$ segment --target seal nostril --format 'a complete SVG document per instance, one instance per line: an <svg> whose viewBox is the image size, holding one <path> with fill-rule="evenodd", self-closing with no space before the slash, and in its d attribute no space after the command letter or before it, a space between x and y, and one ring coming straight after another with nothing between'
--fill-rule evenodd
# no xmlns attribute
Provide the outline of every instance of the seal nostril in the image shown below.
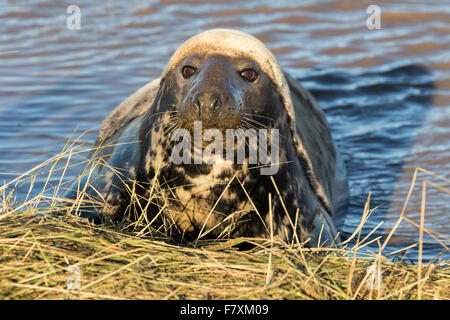
<svg viewBox="0 0 450 320"><path fill-rule="evenodd" d="M219 98L215 99L212 103L210 107L213 111L221 107L222 103L221 104L221 100L222 99Z"/></svg>
<svg viewBox="0 0 450 320"><path fill-rule="evenodd" d="M191 103L192 109L198 112L199 116L204 113L214 111L222 107L224 100L223 95L219 92L210 93L207 91L205 92L197 93L192 96Z"/></svg>
<svg viewBox="0 0 450 320"><path fill-rule="evenodd" d="M196 93L191 99L191 103L192 109L200 115L201 109L201 104L198 93L197 95Z"/></svg>
<svg viewBox="0 0 450 320"><path fill-rule="evenodd" d="M200 110L200 102L198 98L197 98L194 103L194 105L195 109Z"/></svg>
<svg viewBox="0 0 450 320"><path fill-rule="evenodd" d="M211 96L211 101L210 108L213 112L214 111L221 107L223 102L223 97L221 93L216 93L212 95Z"/></svg>

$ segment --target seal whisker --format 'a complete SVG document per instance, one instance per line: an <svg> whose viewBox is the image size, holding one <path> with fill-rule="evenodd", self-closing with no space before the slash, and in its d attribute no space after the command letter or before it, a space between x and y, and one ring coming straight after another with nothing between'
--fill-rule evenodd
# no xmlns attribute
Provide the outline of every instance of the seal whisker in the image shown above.
<svg viewBox="0 0 450 320"><path fill-rule="evenodd" d="M256 124L261 126L262 128L266 129L270 129L269 127L254 119L248 118L250 117L245 117L245 120L250 121ZM258 129L260 129L259 127Z"/></svg>
<svg viewBox="0 0 450 320"><path fill-rule="evenodd" d="M170 114L179 112L176 110L165 110L167 111L163 111L155 113L150 115L149 119L151 119L156 116L163 114L169 113Z"/></svg>
<svg viewBox="0 0 450 320"><path fill-rule="evenodd" d="M242 139L247 147L248 145L248 143L241 131L237 130L235 131L238 136L239 134L239 138L242 142Z"/></svg>
<svg viewBox="0 0 450 320"><path fill-rule="evenodd" d="M253 128L257 130L263 129L267 129L269 131L274 128L265 127L265 125L263 128L259 128L253 125ZM247 117L243 117L243 119L241 120L251 121L255 122L254 119L250 119ZM288 140L286 136L279 133L279 137L285 139L286 141ZM262 124L256 121L257 124L262 125Z"/></svg>
<svg viewBox="0 0 450 320"><path fill-rule="evenodd" d="M153 130L155 130L161 127L164 131L164 127L168 124L170 124L170 116L169 119L168 123L165 122L165 119L161 119L153 124L150 128L151 130L148 130L144 137L144 140L148 138L149 135L152 131Z"/></svg>
<svg viewBox="0 0 450 320"><path fill-rule="evenodd" d="M175 121L176 119L176 115L172 115L167 119L160 119L160 121L155 123L157 124L152 127L155 128L155 129L161 127L164 131L164 128L166 125L171 123Z"/></svg>
<svg viewBox="0 0 450 320"><path fill-rule="evenodd" d="M164 135L169 136L178 128L179 128L179 123L175 122L171 128L167 130L169 131Z"/></svg>
<svg viewBox="0 0 450 320"><path fill-rule="evenodd" d="M257 130L261 128L256 127L254 124L253 124L247 121L249 120L246 118L242 118L242 122L246 125L247 125L248 128Z"/></svg>
<svg viewBox="0 0 450 320"><path fill-rule="evenodd" d="M154 122L154 124L152 124L150 128L155 130L161 127L163 131L165 127L173 122L175 122L174 119L175 121L176 113L175 115L171 115L167 120L167 122L166 124L166 119L161 118L159 121ZM149 134L153 131L151 130L147 130L149 131L145 134L144 139L147 139Z"/></svg>
<svg viewBox="0 0 450 320"><path fill-rule="evenodd" d="M271 121L275 120L274 119L270 117L266 116L253 113L254 114L250 113L241 112L241 114L246 115L255 116L253 117L258 117L270 120Z"/></svg>
<svg viewBox="0 0 450 320"><path fill-rule="evenodd" d="M264 145L259 142L257 134L249 133L256 139L257 143L256 145L258 153L259 152L262 151L263 153L268 155L269 153L268 149L268 145ZM273 145L271 142L271 138L268 134L267 139L271 146L271 153L276 152L280 153L280 146ZM259 129L249 123L247 124L250 125L250 128Z"/></svg>
<svg viewBox="0 0 450 320"><path fill-rule="evenodd" d="M256 150L258 153L265 152L263 153L268 154L268 151L267 146L262 145L258 140L258 136L257 134L252 132L248 132L248 133L250 136L251 139L252 137L255 141L256 139ZM244 125L246 125L246 128L251 129L257 130L259 129L250 123L244 121L243 119ZM246 145L250 148L249 142L248 144L245 138L243 139L246 141ZM276 150L278 152L279 150L280 149ZM274 151L273 149L272 152Z"/></svg>

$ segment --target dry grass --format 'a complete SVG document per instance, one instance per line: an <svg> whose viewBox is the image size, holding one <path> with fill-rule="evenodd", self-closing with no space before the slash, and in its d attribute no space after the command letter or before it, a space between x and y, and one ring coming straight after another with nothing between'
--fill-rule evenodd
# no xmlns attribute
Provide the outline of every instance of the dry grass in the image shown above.
<svg viewBox="0 0 450 320"><path fill-rule="evenodd" d="M166 233L156 232L148 220L140 219L139 225L126 222L98 226L72 215L56 217L46 213L61 210L58 195L63 187L64 175L76 156L81 156L81 162L91 163L89 158L83 158L87 151L77 147L76 141L67 144L61 154L40 165L0 188L0 298L5 299L450 299L450 278L449 261L422 263L422 242L415 244L419 249L419 263L415 265L390 261L381 253L402 220L409 222L404 213L416 181L417 173L423 169L416 169L409 192L397 224L381 244L379 238L361 237L362 227L375 209L370 209L370 195L364 209L360 225L348 241L332 248L307 249L299 242L287 244L272 236L268 239L243 238L208 241L199 239L194 243L178 246ZM417 226L422 241L424 233L433 237L447 250L444 237L424 228L426 185L423 189L422 220ZM67 280L73 275L68 272L75 265L81 272L79 290L68 290ZM355 254L373 241L378 241L380 252L372 254ZM37 195L32 191L37 176L47 176L44 186ZM21 201L14 201L18 185L29 191ZM255 246L248 250L238 250L236 246L243 243L249 243ZM58 184L51 186L49 182L54 175L58 176ZM433 185L448 194L448 189L438 185ZM424 185L433 183L425 179ZM75 203L72 209L81 203Z"/></svg>

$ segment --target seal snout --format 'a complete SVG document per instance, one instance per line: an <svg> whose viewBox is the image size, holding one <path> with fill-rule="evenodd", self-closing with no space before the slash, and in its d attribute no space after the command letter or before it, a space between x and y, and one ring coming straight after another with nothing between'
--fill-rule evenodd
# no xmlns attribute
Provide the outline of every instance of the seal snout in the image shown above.
<svg viewBox="0 0 450 320"><path fill-rule="evenodd" d="M198 92L193 95L191 102L193 106L198 112L200 117L204 114L213 113L223 106L225 100L224 96L220 91L216 90L207 90L209 91Z"/></svg>
<svg viewBox="0 0 450 320"><path fill-rule="evenodd" d="M237 127L240 122L240 108L234 101L229 91L228 93L226 87L219 88L215 86L202 86L198 88L194 88L182 105L178 113L178 120L181 126L187 129L192 129L193 127L194 121L201 121L203 128L211 128L222 130L224 130Z"/></svg>

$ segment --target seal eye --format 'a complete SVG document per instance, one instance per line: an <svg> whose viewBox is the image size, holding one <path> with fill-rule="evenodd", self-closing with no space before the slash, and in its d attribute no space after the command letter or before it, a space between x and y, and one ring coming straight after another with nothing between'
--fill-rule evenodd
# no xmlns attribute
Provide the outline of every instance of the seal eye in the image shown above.
<svg viewBox="0 0 450 320"><path fill-rule="evenodd" d="M250 82L254 82L256 80L257 76L257 74L255 70L251 69L247 69L241 72L241 76L246 80Z"/></svg>
<svg viewBox="0 0 450 320"><path fill-rule="evenodd" d="M184 66L182 70L182 74L185 79L191 77L196 71L196 69L194 67L187 65L185 66Z"/></svg>

